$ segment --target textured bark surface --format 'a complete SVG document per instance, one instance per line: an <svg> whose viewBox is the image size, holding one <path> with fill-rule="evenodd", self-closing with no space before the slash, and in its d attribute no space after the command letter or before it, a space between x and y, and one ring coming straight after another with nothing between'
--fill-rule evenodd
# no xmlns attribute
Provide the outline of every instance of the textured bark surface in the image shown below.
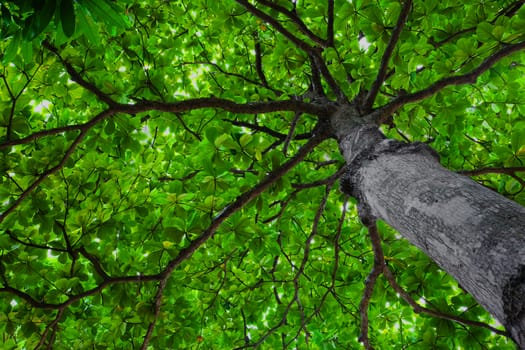
<svg viewBox="0 0 525 350"><path fill-rule="evenodd" d="M345 128L336 121L334 125L341 150L351 168L342 189L360 200L371 215L385 221L395 228L407 239L422 250L460 283L481 305L504 325L523 350L525 346L525 208L464 176L452 172L442 167L433 151L423 144L405 144L398 141L385 139L375 127L354 125L352 129Z"/></svg>

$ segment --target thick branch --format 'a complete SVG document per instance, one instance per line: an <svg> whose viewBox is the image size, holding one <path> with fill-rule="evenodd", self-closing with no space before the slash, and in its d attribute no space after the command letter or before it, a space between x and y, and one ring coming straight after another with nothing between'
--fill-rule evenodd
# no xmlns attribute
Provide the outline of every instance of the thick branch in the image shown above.
<svg viewBox="0 0 525 350"><path fill-rule="evenodd" d="M413 103L431 96L448 86L453 85L471 84L475 83L478 77L494 65L498 61L518 51L525 49L525 41L514 44L507 45L487 58L476 68L470 72L462 75L444 78L438 81L426 88L417 92L397 97L389 103L377 109L372 113L371 117L376 124L381 124L396 111L408 103Z"/></svg>
<svg viewBox="0 0 525 350"><path fill-rule="evenodd" d="M325 106L294 100L260 102L256 102L241 104L228 100L212 97L208 98L191 99L183 101L170 103L143 101L133 105L119 104L113 108L100 113L95 117L83 124L72 125L36 132L26 137L15 140L8 141L0 144L0 150L17 145L26 144L41 137L54 135L70 131L80 131L88 129L105 119L116 113L128 113L133 114L155 110L165 112L178 113L205 108L216 108L235 113L255 114L285 111L301 112L319 116L323 116L331 114L335 109L335 107L329 106Z"/></svg>
<svg viewBox="0 0 525 350"><path fill-rule="evenodd" d="M462 170L457 172L457 173L468 176L475 176L493 173L496 173L510 175L515 175L516 172L525 172L525 167L511 167L507 168L503 167L488 167L484 168L469 170Z"/></svg>
<svg viewBox="0 0 525 350"><path fill-rule="evenodd" d="M383 54L377 76L368 93L364 105L364 110L370 111L381 86L385 80L390 59L406 22L412 5L412 0L405 0L405 2L399 16L396 24L384 53Z"/></svg>
<svg viewBox="0 0 525 350"><path fill-rule="evenodd" d="M166 112L177 113L206 108L214 108L223 110L234 113L257 114L284 111L302 112L320 116L324 116L332 113L336 108L329 106L322 106L295 100L291 100L260 102L252 102L241 104L229 100L213 97L203 98L190 99L178 102L167 103L151 101L142 101L134 105L118 105L117 111L132 114L154 110Z"/></svg>

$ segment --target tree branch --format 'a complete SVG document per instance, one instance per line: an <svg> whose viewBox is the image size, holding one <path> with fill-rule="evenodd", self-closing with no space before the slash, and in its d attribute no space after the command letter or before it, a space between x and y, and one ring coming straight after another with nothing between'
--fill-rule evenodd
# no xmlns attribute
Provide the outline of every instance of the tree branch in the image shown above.
<svg viewBox="0 0 525 350"><path fill-rule="evenodd" d="M509 335L507 332L497 329L485 323L476 321L467 320L460 317L444 313L426 308L419 305L397 282L392 272L387 265L384 265L383 272L384 275L394 290L413 308L414 312L419 313L425 313L431 316L456 322L466 325L471 326L475 326L485 328L497 334L508 337Z"/></svg>
<svg viewBox="0 0 525 350"><path fill-rule="evenodd" d="M84 79L73 67L69 62L63 59L59 53L57 48L50 43L50 42L46 40L43 42L43 46L56 55L66 69L72 80L89 91L96 95L99 100L105 103L109 106L113 106L118 103L112 99L105 93L93 84Z"/></svg>
<svg viewBox="0 0 525 350"><path fill-rule="evenodd" d="M342 103L348 102L344 94L329 71L321 55L322 49L313 47L304 41L295 36L286 29L275 19L252 5L246 0L237 0L235 1L244 7L255 16L263 20L268 23L279 32L295 44L295 46L299 48L314 58L314 64L319 70L336 96L338 101Z"/></svg>
<svg viewBox="0 0 525 350"><path fill-rule="evenodd" d="M328 16L327 25L327 33L326 46L329 47L333 47L334 45L334 0L328 0L328 13L327 18Z"/></svg>
<svg viewBox="0 0 525 350"><path fill-rule="evenodd" d="M405 0L405 2L397 20L397 22L384 53L383 54L377 76L370 89L366 97L364 104L364 111L370 111L376 98L381 86L385 80L390 59L399 39L401 33L408 18L412 4L412 0Z"/></svg>
<svg viewBox="0 0 525 350"><path fill-rule="evenodd" d="M493 54L484 60L479 66L468 73L461 75L444 78L438 81L426 88L417 92L397 97L389 103L375 110L370 116L373 122L380 124L384 123L393 113L406 104L416 102L431 96L448 86L453 85L471 84L475 83L478 77L494 65L498 61L518 51L525 49L525 41L514 44L504 45L503 48Z"/></svg>
<svg viewBox="0 0 525 350"><path fill-rule="evenodd" d="M321 55L321 51L315 51L314 49L311 55L313 59L313 65L318 69L330 88L334 93L336 97L338 102L342 104L344 103L348 103L348 100L344 93L339 86L327 67L325 62Z"/></svg>
<svg viewBox="0 0 525 350"><path fill-rule="evenodd" d="M327 42L312 32L301 19L296 12L288 10L288 9L280 5L270 1L266 0L257 0L257 2L262 4L278 12L283 14L287 17L294 23L301 33L308 37L311 40L322 47L327 47Z"/></svg>
<svg viewBox="0 0 525 350"><path fill-rule="evenodd" d="M516 172L525 172L525 167L511 167L507 168L503 167L485 167L487 168L482 168L470 170L463 170L457 171L457 173L468 176L475 176L487 174L492 173L496 173L510 175L515 175Z"/></svg>
<svg viewBox="0 0 525 350"><path fill-rule="evenodd" d="M373 348L370 343L368 335L368 308L376 281L380 274L383 272L383 268L385 264L381 243L375 220L367 225L368 230L374 253L374 265L365 282L365 288L359 308L361 317L361 333L358 340L363 343L364 347L368 350L372 350Z"/></svg>
<svg viewBox="0 0 525 350"><path fill-rule="evenodd" d="M41 137L54 135L70 131L81 131L89 129L101 121L111 116L116 113L124 113L133 114L155 110L164 112L179 113L205 108L216 108L235 113L255 114L285 111L301 112L319 116L325 116L335 112L335 107L331 106L326 106L294 100L271 101L265 102L253 102L244 104L240 104L229 100L210 97L208 98L200 98L168 103L152 101L141 101L136 104L119 104L102 112L84 124L72 125L46 130L39 131L20 139L8 141L0 144L0 150L17 145L26 144Z"/></svg>
<svg viewBox="0 0 525 350"><path fill-rule="evenodd" d="M190 258L196 250L200 247L210 238L211 238L221 224L228 218L258 196L287 173L300 162L318 145L326 139L329 135L321 134L317 134L317 136L312 137L304 146L300 148L296 155L280 167L270 173L258 184L248 191L242 194L234 201L213 218L212 222L208 228L187 247L182 249L176 257L170 261L162 274L162 280L160 281L155 300L155 317L148 327L141 349L147 349L149 342L151 338L160 309L162 297L167 281L174 270L184 261Z"/></svg>
<svg viewBox="0 0 525 350"><path fill-rule="evenodd" d="M269 88L269 85L265 76L262 63L262 54L261 45L256 31L254 34L254 45L255 57L256 61L255 64L255 68L261 82L264 87Z"/></svg>
<svg viewBox="0 0 525 350"><path fill-rule="evenodd" d="M257 8L251 4L246 0L234 0L239 4L248 10L252 14L270 25L293 43L297 47L306 52L310 52L314 49L309 44L295 36L286 29L274 18L265 13Z"/></svg>
<svg viewBox="0 0 525 350"><path fill-rule="evenodd" d="M59 163L53 167L49 169L42 174L13 202L4 212L0 213L0 223L13 211L17 208L26 197L36 188L48 177L56 172L63 167L74 151L86 135L89 129L86 129L81 132L69 147Z"/></svg>
<svg viewBox="0 0 525 350"><path fill-rule="evenodd" d="M325 116L330 114L335 111L335 107L329 106L322 106L295 100L282 100L262 102L250 102L242 104L229 100L213 97L206 98L198 98L175 102L167 103L152 101L141 100L139 103L132 105L119 104L115 110L119 112L134 114L154 110L175 113L185 112L198 109L209 108L221 109L233 113L256 114L283 111L303 112L319 116Z"/></svg>

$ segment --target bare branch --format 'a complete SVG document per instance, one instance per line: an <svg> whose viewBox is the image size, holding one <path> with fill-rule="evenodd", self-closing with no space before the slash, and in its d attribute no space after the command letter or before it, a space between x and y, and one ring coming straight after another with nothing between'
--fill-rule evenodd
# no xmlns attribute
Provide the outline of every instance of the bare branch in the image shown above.
<svg viewBox="0 0 525 350"><path fill-rule="evenodd" d="M518 51L525 49L525 41L514 44L506 45L501 49L485 59L480 65L468 73L461 75L444 78L438 81L426 88L417 92L397 97L389 103L375 110L371 115L371 119L378 124L384 123L393 113L406 104L416 102L431 96L448 86L453 85L471 84L475 83L478 77L494 65L498 61Z"/></svg>
<svg viewBox="0 0 525 350"><path fill-rule="evenodd" d="M324 97L326 96L321 82L320 71L316 63L316 59L313 54L308 54L309 58L311 70L311 75L312 73L311 80L310 90L312 94L313 92L313 97Z"/></svg>
<svg viewBox="0 0 525 350"><path fill-rule="evenodd" d="M40 338L40 342L36 345L34 349L40 349L44 344L47 337L47 335L52 328L52 333L51 338L54 338L56 334L57 330L57 326L65 310L65 308L60 308L58 311L56 316L54 320L46 326L46 327ZM50 349L53 342L54 341L50 340L47 348Z"/></svg>
<svg viewBox="0 0 525 350"><path fill-rule="evenodd" d="M246 0L237 0L235 1L244 7L255 16L263 20L268 23L274 28L295 44L295 45L306 53L313 57L314 66L317 67L328 84L336 96L338 101L342 103L348 102L344 94L329 71L321 55L322 49L318 47L317 48L313 47L304 41L295 36L286 29L275 19L252 5Z"/></svg>
<svg viewBox="0 0 525 350"><path fill-rule="evenodd" d="M385 80L390 59L406 22L412 5L412 0L405 0L405 2L399 16L395 27L390 38L387 46L383 54L377 76L370 89L366 97L364 104L364 111L370 111L376 98L381 86Z"/></svg>

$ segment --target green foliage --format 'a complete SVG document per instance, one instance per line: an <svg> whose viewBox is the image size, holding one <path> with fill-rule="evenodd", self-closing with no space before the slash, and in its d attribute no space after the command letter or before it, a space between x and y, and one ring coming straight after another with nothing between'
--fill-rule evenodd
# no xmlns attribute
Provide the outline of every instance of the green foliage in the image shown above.
<svg viewBox="0 0 525 350"><path fill-rule="evenodd" d="M8 1L1 4L0 129L0 342L5 349L42 348L140 348L151 325L150 348L197 349L226 349L262 343L261 348L336 349L359 347L359 307L365 280L375 260L366 231L359 221L353 200L344 197L330 178L344 164L334 140L325 140L290 170L237 209L233 204L282 168L306 145L318 120L313 114L289 112L232 113L223 108L171 112L166 108L138 108L152 101L165 104L211 96L240 104L293 99L308 91L312 77L309 56L267 22L259 20L233 1L150 1L49 0L29 2ZM453 170L489 167L523 167L525 156L525 92L523 52L497 62L472 85L447 87L433 96L400 109L384 132L391 137L430 143L441 155L443 164ZM383 105L393 96L422 89L442 78L469 72L500 48L524 40L525 7L505 16L513 1L432 1L416 1L390 63L389 72L374 105ZM335 1L334 44L320 54L337 84L350 99L371 86L401 9L400 1ZM514 349L509 340L488 330L415 313L380 276L370 304L370 339L377 349ZM490 324L495 322L453 279L386 225L380 224L385 258L400 285L416 300L431 309ZM525 205L523 171L513 174L484 174L476 180ZM297 1L296 13L313 33L325 38L328 6L326 1ZM281 11L267 10L283 27L305 41L310 40ZM256 61L257 42L267 83L262 82ZM217 230L194 251L190 249L213 228ZM272 1L291 10L291 1ZM335 96L322 81L330 99ZM214 226L226 211L228 218ZM371 45L364 49L363 38Z"/></svg>

